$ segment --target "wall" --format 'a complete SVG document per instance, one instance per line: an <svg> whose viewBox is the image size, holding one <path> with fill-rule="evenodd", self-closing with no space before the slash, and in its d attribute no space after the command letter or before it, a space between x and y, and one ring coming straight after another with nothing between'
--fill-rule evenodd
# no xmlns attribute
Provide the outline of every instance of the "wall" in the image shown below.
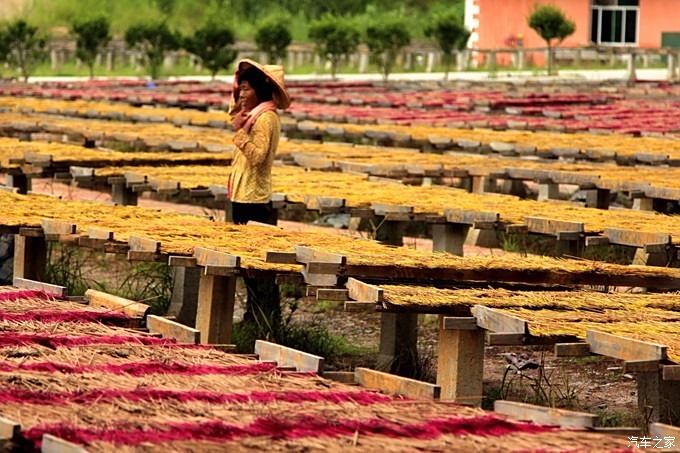
<svg viewBox="0 0 680 453"><path fill-rule="evenodd" d="M639 43L639 47L652 48L657 48L661 46L661 32L680 32L680 0L640 0L640 25L638 37Z"/></svg>

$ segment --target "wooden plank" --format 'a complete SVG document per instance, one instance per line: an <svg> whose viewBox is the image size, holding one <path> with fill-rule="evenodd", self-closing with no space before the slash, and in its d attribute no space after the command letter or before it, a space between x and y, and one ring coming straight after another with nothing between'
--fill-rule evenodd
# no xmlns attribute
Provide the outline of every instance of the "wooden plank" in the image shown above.
<svg viewBox="0 0 680 453"><path fill-rule="evenodd" d="M359 367L355 369L355 379L357 383L366 388L379 390L384 393L405 396L409 398L431 400L439 399L441 391L440 386L375 370Z"/></svg>
<svg viewBox="0 0 680 453"><path fill-rule="evenodd" d="M160 241L144 237L136 236L129 236L128 242L131 251L138 252L143 252L160 253L161 244Z"/></svg>
<svg viewBox="0 0 680 453"><path fill-rule="evenodd" d="M383 300L383 289L376 286L368 284L354 278L349 278L346 285L350 299L361 302L369 302L378 303Z"/></svg>
<svg viewBox="0 0 680 453"><path fill-rule="evenodd" d="M591 429L592 431L598 433L610 436L626 436L624 437L638 436L642 434L641 428L637 427L596 427Z"/></svg>
<svg viewBox="0 0 680 453"><path fill-rule="evenodd" d="M87 237L94 239L99 239L109 241L114 240L114 233L111 231L98 228L87 228Z"/></svg>
<svg viewBox="0 0 680 453"><path fill-rule="evenodd" d="M20 435L21 429L21 425L17 422L8 418L4 417L0 417L0 440L7 440L16 439Z"/></svg>
<svg viewBox="0 0 680 453"><path fill-rule="evenodd" d="M322 374L324 378L350 385L356 384L355 381L355 373L350 371L326 371Z"/></svg>
<svg viewBox="0 0 680 453"><path fill-rule="evenodd" d="M371 206L376 215L397 214L409 214L413 213L414 208L412 206L396 205L387 204L379 203L372 203Z"/></svg>
<svg viewBox="0 0 680 453"><path fill-rule="evenodd" d="M480 305L474 305L471 311L477 320L477 325L482 328L493 332L506 333L512 333L527 334L528 330L527 321L517 317L504 313L499 310L493 309Z"/></svg>
<svg viewBox="0 0 680 453"><path fill-rule="evenodd" d="M552 219L536 217L525 217L524 219L529 232L534 233L552 235L557 235L558 232L571 232L584 233L584 224L580 222L561 221Z"/></svg>
<svg viewBox="0 0 680 453"><path fill-rule="evenodd" d="M321 251L316 250L310 247L302 246L295 246L295 250L297 262L304 263L308 263L313 261L318 262L324 262L340 264L346 264L346 257L342 255Z"/></svg>
<svg viewBox="0 0 680 453"><path fill-rule="evenodd" d="M339 209L345 206L345 199L341 198L316 196L305 195L304 199L304 203L307 208L311 210L334 209Z"/></svg>
<svg viewBox="0 0 680 453"><path fill-rule="evenodd" d="M148 311L150 310L150 306L134 301L102 292L91 289L89 289L85 292L85 296L91 306L96 307L101 307L109 309L113 311L119 311L129 316L141 318L147 315Z"/></svg>
<svg viewBox="0 0 680 453"><path fill-rule="evenodd" d="M680 442L680 427L666 424L658 423L650 423L649 428L649 433L650 437L658 437L662 438L666 437L670 437L674 438L675 442Z"/></svg>
<svg viewBox="0 0 680 453"><path fill-rule="evenodd" d="M211 275L200 275L196 320L195 326L200 332L200 341L204 344L226 344L231 342L233 323L233 314L235 298L236 277L230 277Z"/></svg>
<svg viewBox="0 0 680 453"><path fill-rule="evenodd" d="M625 361L623 364L623 373L652 373L650 372L658 373L660 366L660 362L655 360L635 360L631 361Z"/></svg>
<svg viewBox="0 0 680 453"><path fill-rule="evenodd" d="M268 360L275 361L280 366L287 366L294 367L297 371L322 373L324 366L324 358L298 350L262 340L256 340L255 347L255 353L259 356L260 360Z"/></svg>
<svg viewBox="0 0 680 453"><path fill-rule="evenodd" d="M519 333L513 333L502 332L498 333L487 333L487 342L489 346L502 346L523 345L525 342L525 334Z"/></svg>
<svg viewBox="0 0 680 453"><path fill-rule="evenodd" d="M601 246L605 246L610 244L609 239L608 237L602 236L587 236L585 239L585 247Z"/></svg>
<svg viewBox="0 0 680 453"><path fill-rule="evenodd" d="M168 261L168 266L181 267L193 267L197 266L197 260L195 257L183 256L169 256Z"/></svg>
<svg viewBox="0 0 680 453"><path fill-rule="evenodd" d="M662 373L663 380L676 381L680 381L680 365L664 365Z"/></svg>
<svg viewBox="0 0 680 453"><path fill-rule="evenodd" d="M231 268L236 268L240 266L240 257L202 247L194 247L194 256L199 266L211 266Z"/></svg>
<svg viewBox="0 0 680 453"><path fill-rule="evenodd" d="M500 214L495 212L491 212L473 211L457 209L446 209L444 213L447 221L451 223L472 225L476 223L497 223L500 219Z"/></svg>
<svg viewBox="0 0 680 453"><path fill-rule="evenodd" d="M316 300L346 301L349 300L349 295L348 290L344 289L326 288L319 288L316 292Z"/></svg>
<svg viewBox="0 0 680 453"><path fill-rule="evenodd" d="M44 236L44 232L42 228L40 227L21 227L19 230L19 235L26 237L35 238L43 238Z"/></svg>
<svg viewBox="0 0 680 453"><path fill-rule="evenodd" d="M635 247L642 247L648 244L671 244L671 235L666 233L657 233L643 232L635 230L627 230L608 228L604 230L603 236L606 236L611 244L623 245Z"/></svg>
<svg viewBox="0 0 680 453"><path fill-rule="evenodd" d="M221 266L207 265L203 267L204 275L227 276L236 276L239 272L238 268Z"/></svg>
<svg viewBox="0 0 680 453"><path fill-rule="evenodd" d="M443 329L448 330L474 330L478 329L476 317L444 317L443 322Z"/></svg>
<svg viewBox="0 0 680 453"><path fill-rule="evenodd" d="M563 428L594 428L599 424L597 415L579 412L540 406L524 403L501 400L494 401L494 411L501 414L523 421L532 421L536 423L544 424L557 425Z"/></svg>
<svg viewBox="0 0 680 453"><path fill-rule="evenodd" d="M81 446L64 440L50 434L43 434L41 448L41 453L87 453L87 450Z"/></svg>
<svg viewBox="0 0 680 453"><path fill-rule="evenodd" d="M588 343L592 353L603 355L625 361L642 360L667 360L667 346L627 338L597 331L589 330L586 335Z"/></svg>
<svg viewBox="0 0 680 453"><path fill-rule="evenodd" d="M310 262L305 265L307 273L312 274L330 274L335 275L342 272L343 266L339 264L324 262Z"/></svg>
<svg viewBox="0 0 680 453"><path fill-rule="evenodd" d="M159 254L155 252L145 251L141 251L127 250L127 259L130 261L155 262L162 262L164 258Z"/></svg>
<svg viewBox="0 0 680 453"><path fill-rule="evenodd" d="M556 357L581 357L590 355L590 345L587 343L556 343L554 346L554 352Z"/></svg>
<svg viewBox="0 0 680 453"><path fill-rule="evenodd" d="M54 235L52 236L76 234L76 225L72 223L51 219L41 219L41 224L43 231L45 235Z"/></svg>
<svg viewBox="0 0 680 453"><path fill-rule="evenodd" d="M379 306L374 302L366 301L345 301L344 306L344 312L353 312L355 313L360 312L375 312Z"/></svg>
<svg viewBox="0 0 680 453"><path fill-rule="evenodd" d="M20 288L30 289L43 291L43 292L54 295L58 297L64 297L68 296L66 287L50 284L29 279L18 277L13 277L13 286Z"/></svg>
<svg viewBox="0 0 680 453"><path fill-rule="evenodd" d="M297 260L297 253L293 252L266 251L265 262L271 263L286 264L299 264Z"/></svg>
<svg viewBox="0 0 680 453"><path fill-rule="evenodd" d="M150 332L162 334L163 338L168 338L175 339L177 342L182 343L198 344L200 341L200 331L196 329L189 327L169 319L153 315L147 315L146 320L146 325Z"/></svg>

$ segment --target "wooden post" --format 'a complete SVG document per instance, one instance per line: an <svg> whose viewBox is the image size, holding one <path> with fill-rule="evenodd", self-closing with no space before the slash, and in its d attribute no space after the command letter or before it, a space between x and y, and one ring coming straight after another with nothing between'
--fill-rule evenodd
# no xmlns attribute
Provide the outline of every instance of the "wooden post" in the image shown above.
<svg viewBox="0 0 680 453"><path fill-rule="evenodd" d="M646 211L652 211L653 209L653 201L655 201L651 198L635 198L633 201L633 209L635 210Z"/></svg>
<svg viewBox="0 0 680 453"><path fill-rule="evenodd" d="M629 83L633 83L637 80L636 71L636 56L634 52L633 52L629 55L628 64L628 81Z"/></svg>
<svg viewBox="0 0 680 453"><path fill-rule="evenodd" d="M15 234L14 252L13 273L14 278L22 278L40 281L44 280L47 261L47 245L43 235L27 236L28 235Z"/></svg>
<svg viewBox="0 0 680 453"><path fill-rule="evenodd" d="M413 313L381 313L381 327L379 353L377 367L380 370L407 377L414 376L417 360L417 327L418 315Z"/></svg>
<svg viewBox="0 0 680 453"><path fill-rule="evenodd" d="M676 76L676 64L677 66L676 56L673 52L669 52L668 56L667 57L667 79L670 81L674 81Z"/></svg>
<svg viewBox="0 0 680 453"><path fill-rule="evenodd" d="M643 248L637 248L634 256L632 264L638 265L655 266L659 266L664 267L669 264L669 258L666 252L648 252Z"/></svg>
<svg viewBox="0 0 680 453"><path fill-rule="evenodd" d="M652 408L650 421L665 423L676 425L680 423L680 382L674 381L664 381L660 372L658 370L650 373L636 373L638 400L638 408L643 411L647 408Z"/></svg>
<svg viewBox="0 0 680 453"><path fill-rule="evenodd" d="M378 222L379 227L376 232L376 240L388 245L403 246L403 241L404 231L406 227L406 222L401 221L383 220Z"/></svg>
<svg viewBox="0 0 680 453"><path fill-rule="evenodd" d="M551 181L540 181L538 187L538 201L555 200L559 199L559 185Z"/></svg>
<svg viewBox="0 0 680 453"><path fill-rule="evenodd" d="M111 183L112 197L113 202L119 205L128 206L132 206L137 205L138 201L138 196L136 192L126 186L125 178L110 178Z"/></svg>
<svg viewBox="0 0 680 453"><path fill-rule="evenodd" d="M471 178L472 178L471 191L473 193L482 194L486 192L490 192L494 193L497 192L497 182L495 178L492 178L488 175L472 175Z"/></svg>
<svg viewBox="0 0 680 453"><path fill-rule="evenodd" d="M527 192L526 186L523 181L514 179L505 180L502 185L501 193L513 195L522 198L526 198Z"/></svg>
<svg viewBox="0 0 680 453"><path fill-rule="evenodd" d="M598 189L589 189L584 191L586 196L586 207L601 209L608 209L609 207L610 189Z"/></svg>
<svg viewBox="0 0 680 453"><path fill-rule="evenodd" d="M445 329L444 322L444 316L439 316L439 337L437 375L437 383L441 388L441 400L452 400L459 403L481 406L483 391L484 330L479 328L468 330L453 330Z"/></svg>
<svg viewBox="0 0 680 453"><path fill-rule="evenodd" d="M464 224L445 223L441 224L432 224L433 246L433 252L442 251L454 254L460 256L464 256L463 246L465 242L470 226Z"/></svg>
<svg viewBox="0 0 680 453"><path fill-rule="evenodd" d="M235 297L236 277L232 276L206 275L200 275L196 320L196 327L201 333L201 344L227 344L231 343L233 316Z"/></svg>
<svg viewBox="0 0 680 453"><path fill-rule="evenodd" d="M19 169L9 169L9 170L6 176L6 186L18 189L16 193L23 194L27 194L30 187L30 180L26 174Z"/></svg>
<svg viewBox="0 0 680 453"><path fill-rule="evenodd" d="M496 230L484 229L470 228L467 235L466 239L465 244L471 246L475 246L489 248L500 248L500 243L496 234Z"/></svg>
<svg viewBox="0 0 680 453"><path fill-rule="evenodd" d="M168 315L175 316L176 320L182 324L189 326L196 326L199 285L201 274L201 269L197 267L192 267L172 266L174 283L170 305L168 309Z"/></svg>

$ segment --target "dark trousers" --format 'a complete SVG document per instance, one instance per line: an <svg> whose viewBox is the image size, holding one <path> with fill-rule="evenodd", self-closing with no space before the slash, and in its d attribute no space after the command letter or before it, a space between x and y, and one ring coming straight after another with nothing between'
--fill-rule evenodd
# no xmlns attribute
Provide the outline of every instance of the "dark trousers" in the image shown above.
<svg viewBox="0 0 680 453"><path fill-rule="evenodd" d="M274 278L252 278L244 277L244 281L247 291L247 302L243 321L250 322L255 322L270 334L275 334L281 320L281 312L279 296L279 290ZM275 225L277 221L277 211L273 209L271 203L244 203L232 202L232 219L234 224L245 224L249 221L253 221Z"/></svg>

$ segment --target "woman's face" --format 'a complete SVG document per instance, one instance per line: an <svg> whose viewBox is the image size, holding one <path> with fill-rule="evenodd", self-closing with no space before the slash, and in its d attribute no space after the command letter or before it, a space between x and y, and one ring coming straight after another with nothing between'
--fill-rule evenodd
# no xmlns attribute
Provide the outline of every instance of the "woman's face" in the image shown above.
<svg viewBox="0 0 680 453"><path fill-rule="evenodd" d="M245 111L250 111L260 103L259 99L257 97L255 90L253 89L248 81L244 80L239 85L239 101L241 108Z"/></svg>

